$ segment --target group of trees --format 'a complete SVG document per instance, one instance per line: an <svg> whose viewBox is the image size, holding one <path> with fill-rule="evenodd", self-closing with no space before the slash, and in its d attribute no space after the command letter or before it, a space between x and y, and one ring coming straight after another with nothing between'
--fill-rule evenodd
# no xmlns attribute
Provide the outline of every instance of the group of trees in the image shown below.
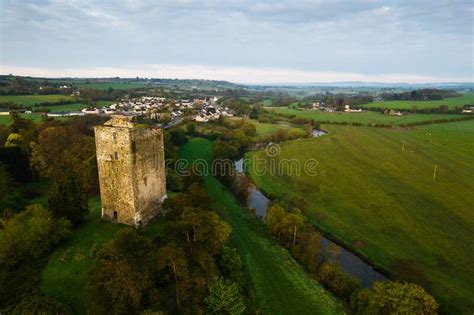
<svg viewBox="0 0 474 315"><path fill-rule="evenodd" d="M44 262L42 259L52 248L70 234L70 222L63 218L57 218L51 212L40 205L31 205L21 212L12 216L9 220L4 220L3 225L0 229L0 309L10 306L18 304L22 298L29 298L33 295L37 294L39 284L41 277L41 270ZM24 301L23 306L28 302Z"/></svg>
<svg viewBox="0 0 474 315"><path fill-rule="evenodd" d="M192 176L187 185L187 191L165 201L163 208L166 213L165 217L160 219L165 222L165 230L157 240L151 240L138 231L126 228L117 234L116 238L102 248L90 272L88 282L88 293L90 310L97 313L136 314L146 310L155 312L204 314L202 313L241 314L246 309L241 289L244 283L240 258L236 250L227 245L231 231L231 227L213 211L202 205L209 205L207 194L197 176Z"/></svg>
<svg viewBox="0 0 474 315"><path fill-rule="evenodd" d="M18 188L23 184L29 182L47 181L52 183L48 201L50 211L58 218L65 217L74 224L80 223L88 213L87 206L88 195L98 193L97 167L95 153L95 143L93 135L92 126L102 121L93 117L83 117L72 120L66 123L50 119L45 119L37 124L13 112L12 115L13 121L11 125L0 128L0 183L0 190L2 194L0 206L1 218L5 221L14 213L21 211L27 204L27 199L33 196L33 191Z"/></svg>
<svg viewBox="0 0 474 315"><path fill-rule="evenodd" d="M85 117L65 122L46 119L36 124L12 112L13 122L8 126L0 126L0 303L0 309L8 306L7 312L19 314L31 308L49 313L45 310L62 309L61 313L67 314L67 307L48 298L37 295L41 270L45 262L43 257L65 238L69 235L72 225L78 225L83 221L88 213L88 194L96 193L98 189L94 139L91 127L100 121L92 117ZM29 199L37 196L34 190L38 181L44 182L41 186L50 186L46 205L31 204ZM24 184L30 182L33 190L21 188Z"/></svg>
<svg viewBox="0 0 474 315"><path fill-rule="evenodd" d="M36 80L31 78L12 76L0 76L0 95L16 95L39 94L60 94L69 95L72 91L69 89L60 88L62 84L56 81L44 79L40 79Z"/></svg>
<svg viewBox="0 0 474 315"><path fill-rule="evenodd" d="M304 217L298 208L292 208L289 212L281 204L273 203L267 210L265 220L269 233L290 251L294 257L302 263L310 274L314 276L328 289L348 303L355 314L436 314L438 305L434 298L427 293L423 288L415 284L387 281L375 282L372 288L363 289L359 279L346 273L338 264L336 259L340 250L337 245L321 246L321 236L310 224L306 223Z"/></svg>
<svg viewBox="0 0 474 315"><path fill-rule="evenodd" d="M390 101L395 100L414 101L437 100L441 100L445 98L459 96L459 93L453 90L437 89L420 89L418 90L414 90L405 92L397 93L383 93L382 96L384 100Z"/></svg>

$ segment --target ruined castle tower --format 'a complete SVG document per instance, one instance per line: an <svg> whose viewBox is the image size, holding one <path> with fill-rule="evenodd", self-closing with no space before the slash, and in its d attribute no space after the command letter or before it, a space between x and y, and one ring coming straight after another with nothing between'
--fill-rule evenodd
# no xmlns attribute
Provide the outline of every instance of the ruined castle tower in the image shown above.
<svg viewBox="0 0 474 315"><path fill-rule="evenodd" d="M163 138L163 130L158 128L144 128L131 122L128 116L115 116L103 125L95 127L96 151L98 166L103 219L135 226L144 225L155 215L160 207L160 203L166 198L165 168Z"/></svg>

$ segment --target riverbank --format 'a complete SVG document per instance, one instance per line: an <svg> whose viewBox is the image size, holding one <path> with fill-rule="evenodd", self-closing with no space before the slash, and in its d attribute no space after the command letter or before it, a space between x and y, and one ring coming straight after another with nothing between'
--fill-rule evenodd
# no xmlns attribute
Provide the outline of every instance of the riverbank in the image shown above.
<svg viewBox="0 0 474 315"><path fill-rule="evenodd" d="M322 259L324 249L336 245L340 248L340 253L336 256L336 261L345 272L356 277L360 280L363 287L371 287L375 281L385 281L389 274L386 270L382 270L378 267L373 265L366 257L362 257L357 253L352 251L345 247L341 241L332 239L331 236L327 235L322 230L320 245L323 250L320 257ZM264 220L267 208L271 203L279 200L271 200L261 191L253 184L249 189L249 197L247 207L250 209L255 209L255 214L259 219ZM234 162L236 171L239 173L239 176L246 176L244 173L244 162L243 158ZM319 133L315 136L320 136L327 133Z"/></svg>
<svg viewBox="0 0 474 315"><path fill-rule="evenodd" d="M288 251L267 236L264 225L256 218L245 210L232 195L225 186L212 176L204 176L204 182L216 209L232 226L232 239L241 254L247 276L253 288L254 304L257 312L268 314L344 314L343 308L339 301L328 292L316 281L308 276L303 269L291 256ZM194 138L180 148L180 157L192 162L198 158L210 161L212 156L212 142L202 138Z"/></svg>

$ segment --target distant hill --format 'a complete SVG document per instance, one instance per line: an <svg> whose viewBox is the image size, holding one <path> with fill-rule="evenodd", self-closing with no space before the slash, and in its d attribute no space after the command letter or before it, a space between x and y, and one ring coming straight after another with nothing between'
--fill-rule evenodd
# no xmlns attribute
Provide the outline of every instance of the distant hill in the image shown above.
<svg viewBox="0 0 474 315"><path fill-rule="evenodd" d="M28 77L9 75L0 75L0 94L6 95L15 94L37 94L35 93L45 94L44 92L56 94L62 92L57 89L72 88L92 89L101 90L113 89L116 90L129 90L153 88L175 89L188 90L211 90L234 89L239 89L245 86L239 85L225 81L219 80L183 79L159 78L122 78L118 77L108 78L54 78Z"/></svg>

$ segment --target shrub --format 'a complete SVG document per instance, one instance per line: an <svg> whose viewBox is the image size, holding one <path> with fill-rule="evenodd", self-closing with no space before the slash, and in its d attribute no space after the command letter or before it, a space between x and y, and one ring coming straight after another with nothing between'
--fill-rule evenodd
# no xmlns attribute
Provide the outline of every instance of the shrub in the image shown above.
<svg viewBox="0 0 474 315"><path fill-rule="evenodd" d="M66 305L61 303L54 299L48 297L36 295L37 296L33 296L25 298L17 305L10 311L7 311L7 314L14 315L24 315L22 314L39 315L47 314L54 315L72 315L73 313L70 308Z"/></svg>
<svg viewBox="0 0 474 315"><path fill-rule="evenodd" d="M357 292L351 297L351 307L355 314L378 314L382 315L389 314L437 314L438 305L434 298L430 295L421 287L415 284L394 282L376 282L371 289L364 289Z"/></svg>
<svg viewBox="0 0 474 315"><path fill-rule="evenodd" d="M327 288L338 296L344 299L349 300L351 296L356 290L360 289L361 285L359 279L344 272L341 267L333 263L328 263L321 266L318 272L318 278L322 284L326 286Z"/></svg>
<svg viewBox="0 0 474 315"><path fill-rule="evenodd" d="M37 259L46 253L54 245L58 243L69 234L70 222L64 219L55 219L51 213L40 205L33 205L28 207L25 211L16 215L8 222L3 230L0 230L0 263L4 263L8 265L14 265L20 261L32 258Z"/></svg>
<svg viewBox="0 0 474 315"><path fill-rule="evenodd" d="M205 299L205 303L207 306L208 313L213 314L230 314L235 315L242 314L245 310L245 305L237 283L227 280L219 278L209 284L209 294Z"/></svg>

